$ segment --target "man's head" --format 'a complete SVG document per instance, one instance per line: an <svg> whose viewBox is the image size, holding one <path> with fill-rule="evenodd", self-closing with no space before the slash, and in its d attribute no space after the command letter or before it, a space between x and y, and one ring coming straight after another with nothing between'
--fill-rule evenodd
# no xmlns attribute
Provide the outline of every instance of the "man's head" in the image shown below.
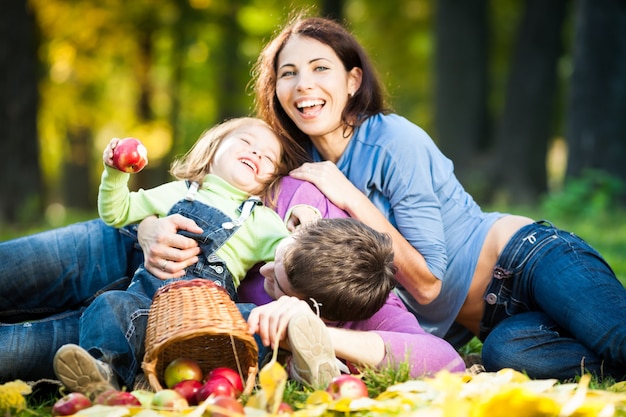
<svg viewBox="0 0 626 417"><path fill-rule="evenodd" d="M390 236L378 232L359 221L349 218L345 219L322 219L299 228L293 235L281 242L276 251L275 262L270 262L261 268L261 273L266 277L265 286L266 291L272 298L277 298L284 294L297 297L306 301L312 305L319 304L321 317L328 321L352 321L368 319L383 306L395 284L392 243Z"/></svg>

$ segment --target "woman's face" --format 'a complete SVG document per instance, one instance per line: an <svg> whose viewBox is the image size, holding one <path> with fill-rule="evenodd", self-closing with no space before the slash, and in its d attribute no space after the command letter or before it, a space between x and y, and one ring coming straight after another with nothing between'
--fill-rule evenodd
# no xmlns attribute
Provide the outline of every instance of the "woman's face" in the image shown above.
<svg viewBox="0 0 626 417"><path fill-rule="evenodd" d="M341 116L350 95L354 94L360 86L361 74L361 68L354 68L350 71L346 71L342 62L331 47L311 38L296 36L289 39L278 56L277 67L276 95L282 107L298 128L313 139L330 135L343 135Z"/></svg>

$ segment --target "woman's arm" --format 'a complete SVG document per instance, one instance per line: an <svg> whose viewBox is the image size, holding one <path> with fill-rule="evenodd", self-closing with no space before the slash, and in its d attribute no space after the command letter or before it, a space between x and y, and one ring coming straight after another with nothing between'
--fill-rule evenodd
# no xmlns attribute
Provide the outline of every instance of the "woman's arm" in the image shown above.
<svg viewBox="0 0 626 417"><path fill-rule="evenodd" d="M198 227L194 221L179 214L175 214L162 218L151 216L146 218L138 225L138 239L144 253L144 263L147 270L160 279L164 279L183 276L185 268L197 262L200 249L196 241L176 233L180 230L185 230L194 233L202 233L202 229Z"/></svg>
<svg viewBox="0 0 626 417"><path fill-rule="evenodd" d="M363 193L354 186L332 162L326 161L317 163L306 163L289 174L293 177L312 182L336 205L347 212L350 216L363 222L378 231L389 234L392 238L394 250L394 262L397 268L396 279L420 304L428 304L439 295L442 283L429 269L424 258L400 233L385 217Z"/></svg>

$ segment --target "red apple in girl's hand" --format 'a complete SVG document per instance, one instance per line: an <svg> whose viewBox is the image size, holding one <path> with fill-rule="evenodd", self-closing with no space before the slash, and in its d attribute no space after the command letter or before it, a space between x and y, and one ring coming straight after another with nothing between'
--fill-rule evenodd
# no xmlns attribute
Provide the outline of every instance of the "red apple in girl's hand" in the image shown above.
<svg viewBox="0 0 626 417"><path fill-rule="evenodd" d="M52 416L65 416L72 415L85 408L91 407L91 401L83 393L74 392L66 395L54 403L51 412Z"/></svg>
<svg viewBox="0 0 626 417"><path fill-rule="evenodd" d="M148 163L146 147L136 138L125 138L118 142L113 151L113 155L112 159L115 168L123 172L132 173L141 171Z"/></svg>

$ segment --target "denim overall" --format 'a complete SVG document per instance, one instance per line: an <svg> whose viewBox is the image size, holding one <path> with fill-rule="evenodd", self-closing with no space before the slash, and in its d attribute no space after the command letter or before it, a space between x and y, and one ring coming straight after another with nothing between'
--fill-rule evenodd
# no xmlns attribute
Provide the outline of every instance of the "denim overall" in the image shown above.
<svg viewBox="0 0 626 417"><path fill-rule="evenodd" d="M239 228L261 202L258 198L254 197L248 199L239 207L240 217L234 220L216 208L195 201L195 195L197 191L197 183L192 183L186 198L176 203L170 210L169 215L178 214L191 219L204 231L199 235L182 230L177 233L197 241L201 250L198 262L188 267L183 277L167 280L158 279L147 271L143 266L139 268L127 290L141 292L151 299L159 288L168 283L179 280L198 278L210 279L227 290L232 300L237 301L237 294L232 277L225 262L215 254L224 244Z"/></svg>
<svg viewBox="0 0 626 417"><path fill-rule="evenodd" d="M233 300L236 300L236 292L231 275L222 259L218 257L215 253L239 228L261 201L257 198L249 198L240 207L241 216L234 220L214 207L195 201L197 185L192 183L187 196L172 207L170 214L177 213L194 220L203 231L200 235L181 231L180 233L197 240L202 251L196 264L187 268L184 277L165 280L158 279L147 271L142 265L138 269L127 291L109 291L96 298L83 314L80 320L80 337L79 344L97 358L110 364L115 372L122 378L127 387L131 387L138 372L145 352L144 342L148 315L154 293L162 286L175 281L198 278L210 279L227 290ZM254 305L237 305L245 316Z"/></svg>

